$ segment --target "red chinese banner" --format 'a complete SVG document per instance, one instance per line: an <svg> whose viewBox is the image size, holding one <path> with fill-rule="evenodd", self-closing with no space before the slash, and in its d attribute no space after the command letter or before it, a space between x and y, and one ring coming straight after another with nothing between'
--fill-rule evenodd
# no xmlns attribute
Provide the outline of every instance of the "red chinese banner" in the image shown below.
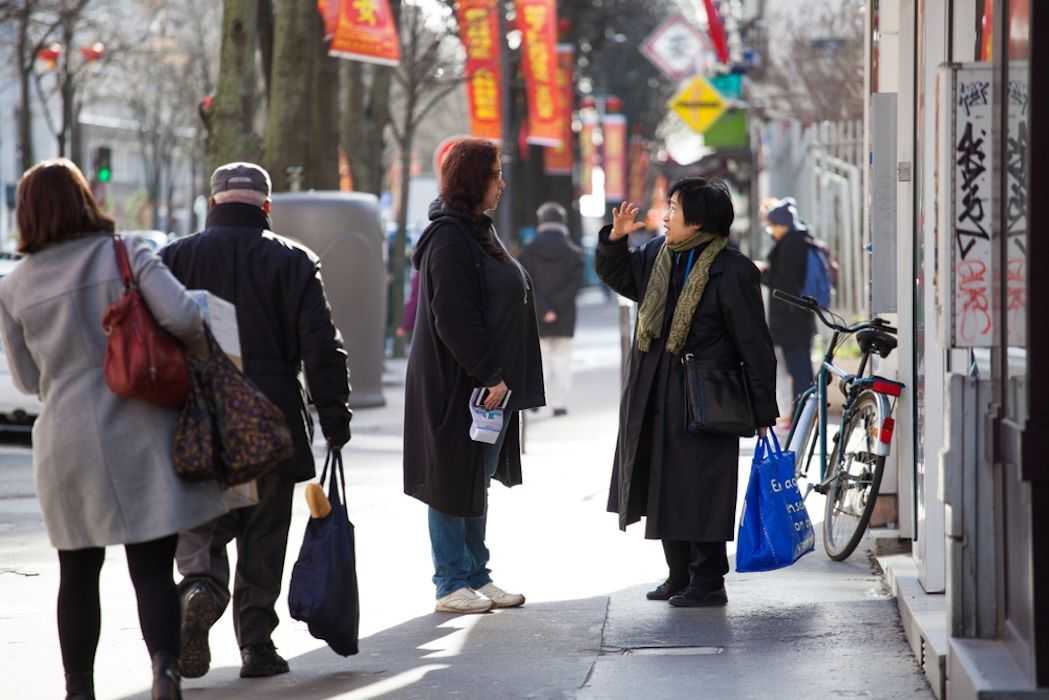
<svg viewBox="0 0 1049 700"><path fill-rule="evenodd" d="M327 41L333 38L337 30L341 0L318 0L318 11L321 15L324 21L324 39Z"/></svg>
<svg viewBox="0 0 1049 700"><path fill-rule="evenodd" d="M522 44L529 110L529 126L528 143L541 146L554 147L561 145L562 139L561 125L558 119L558 97L556 39L557 29L556 0L516 0L516 7L518 26L523 35Z"/></svg>
<svg viewBox="0 0 1049 700"><path fill-rule="evenodd" d="M336 26L329 52L331 56L352 60L395 66L400 62L400 48L397 28L387 0L324 0L339 3ZM329 8L325 8L325 20L331 15Z"/></svg>
<svg viewBox="0 0 1049 700"><path fill-rule="evenodd" d="M466 72L471 121L471 136L501 140L502 132L500 54L501 39L499 29L499 0L460 0L458 14L461 40L467 52Z"/></svg>
<svg viewBox="0 0 1049 700"><path fill-rule="evenodd" d="M574 47L568 44L562 44L557 47L558 64L557 81L559 89L558 112L562 142L559 147L544 149L545 172L550 175L571 175L574 163L573 152L572 112L574 107L574 87L573 83L575 58Z"/></svg>
<svg viewBox="0 0 1049 700"><path fill-rule="evenodd" d="M605 197L607 201L620 202L626 198L626 146L627 124L625 115L609 114L604 116L602 123L604 140Z"/></svg>
<svg viewBox="0 0 1049 700"><path fill-rule="evenodd" d="M580 194L585 196L593 193L593 171L597 164L597 152L594 142L594 133L597 121L593 111L585 110L581 115L582 125L579 138L580 150Z"/></svg>
<svg viewBox="0 0 1049 700"><path fill-rule="evenodd" d="M643 205L650 162L650 155L643 141L638 138L633 138L630 145L629 170L629 183L627 200L641 206Z"/></svg>

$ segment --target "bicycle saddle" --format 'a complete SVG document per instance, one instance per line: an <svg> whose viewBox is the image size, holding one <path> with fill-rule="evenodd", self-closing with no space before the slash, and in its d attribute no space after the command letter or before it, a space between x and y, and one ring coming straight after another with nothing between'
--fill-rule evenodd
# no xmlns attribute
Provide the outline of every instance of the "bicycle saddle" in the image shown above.
<svg viewBox="0 0 1049 700"><path fill-rule="evenodd" d="M861 330L857 334L857 342L864 353L877 354L886 359L897 346L898 342L896 338L887 332L877 329L870 328Z"/></svg>

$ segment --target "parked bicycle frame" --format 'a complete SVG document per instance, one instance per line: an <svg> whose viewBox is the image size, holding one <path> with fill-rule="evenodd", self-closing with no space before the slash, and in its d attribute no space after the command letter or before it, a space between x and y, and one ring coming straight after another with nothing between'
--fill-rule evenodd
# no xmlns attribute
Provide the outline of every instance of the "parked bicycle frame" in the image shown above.
<svg viewBox="0 0 1049 700"><path fill-rule="evenodd" d="M796 452L796 476L809 482L806 496L813 490L828 496L823 527L825 549L832 560L844 560L854 551L865 531L875 505L895 425L893 414L896 401L904 388L903 384L868 373L872 354L887 358L896 347L896 329L883 320L876 318L851 326L809 297L798 297L777 290L772 293L776 298L814 313L834 333L813 384L795 400L787 449ZM828 456L828 385L834 375L845 397L840 428L835 435L833 448ZM853 375L835 366L834 359L843 342L855 334L862 353L859 370ZM814 481L807 476L817 447L819 451L819 477Z"/></svg>

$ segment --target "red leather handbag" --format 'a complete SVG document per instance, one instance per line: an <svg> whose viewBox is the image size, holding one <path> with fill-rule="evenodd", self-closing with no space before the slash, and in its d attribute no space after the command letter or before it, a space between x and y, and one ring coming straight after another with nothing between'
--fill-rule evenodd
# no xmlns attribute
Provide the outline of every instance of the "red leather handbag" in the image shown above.
<svg viewBox="0 0 1049 700"><path fill-rule="evenodd" d="M178 340L159 326L149 310L133 276L126 246L120 236L114 236L114 249L125 288L122 297L107 308L102 320L103 329L108 338L103 370L106 382L113 393L124 398L140 400L168 408L181 408L186 402L189 390L189 373L184 349Z"/></svg>

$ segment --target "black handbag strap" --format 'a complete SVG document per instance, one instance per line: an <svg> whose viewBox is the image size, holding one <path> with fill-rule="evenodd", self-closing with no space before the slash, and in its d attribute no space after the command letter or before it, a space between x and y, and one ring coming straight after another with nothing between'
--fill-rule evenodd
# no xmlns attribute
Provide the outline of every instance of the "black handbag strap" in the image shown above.
<svg viewBox="0 0 1049 700"><path fill-rule="evenodd" d="M319 482L322 488L328 478L329 466L331 470L331 475L328 484L328 493L329 501L333 504L341 503L347 506L347 494L345 480L343 460L341 450L329 447ZM341 496L339 491L341 481Z"/></svg>

